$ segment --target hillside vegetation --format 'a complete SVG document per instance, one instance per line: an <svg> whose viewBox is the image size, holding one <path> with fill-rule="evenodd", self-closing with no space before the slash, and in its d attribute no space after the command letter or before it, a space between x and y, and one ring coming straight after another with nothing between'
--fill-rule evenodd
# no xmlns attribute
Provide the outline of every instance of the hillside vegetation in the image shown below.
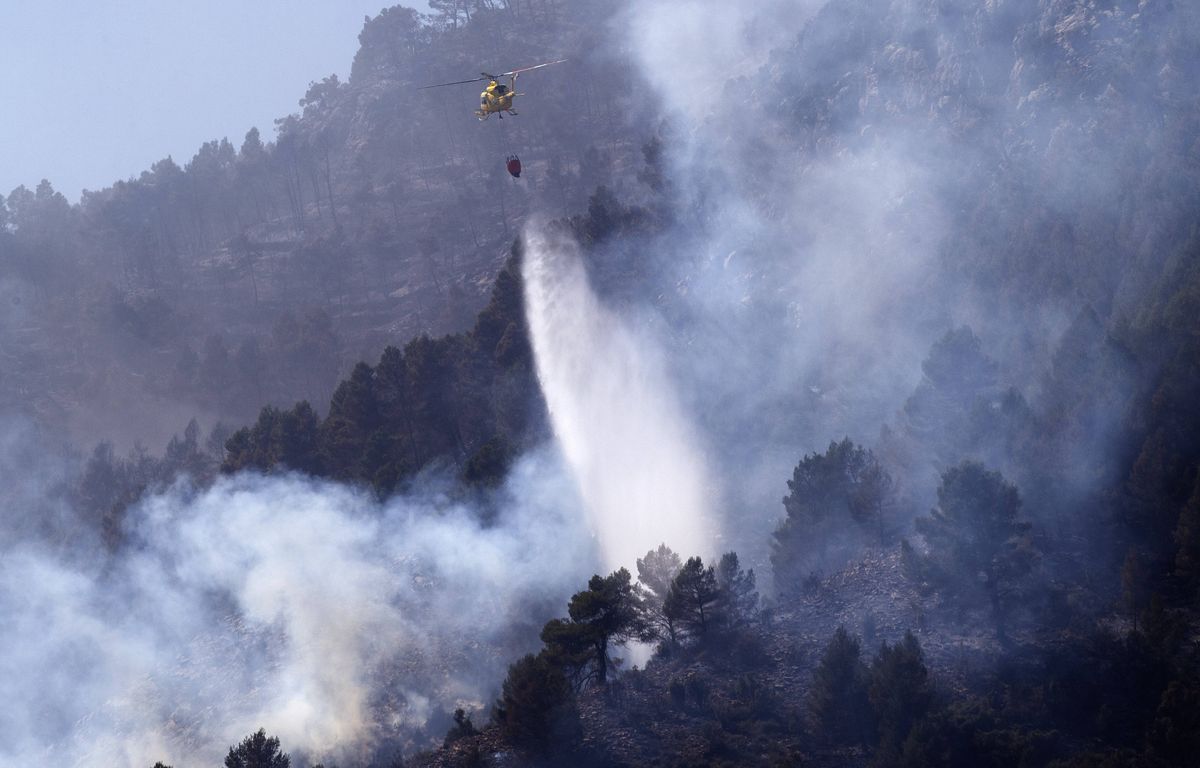
<svg viewBox="0 0 1200 768"><path fill-rule="evenodd" d="M554 439L557 422L541 392L522 274L530 259L527 220L578 242L597 302L651 340L696 425L722 534L702 553L653 542L644 557L575 584L567 601L508 602L496 572L483 567L468 620L493 630L494 612L512 610L502 631L398 663L373 695L369 739L296 753L251 722L225 766L311 765L328 754L348 766L1008 766L1066 768L1191 766L1200 752L1200 100L1200 8L1165 0L829 0L727 82L711 83L712 105L691 114L660 89L613 29L641 33L639 11L668 9L690 35L719 3L446 2L425 19L399 6L366 21L349 82L317 81L270 142L252 130L240 148L214 141L182 169L171 160L70 206L48 186L11 193L0 208L0 288L12 298L0 392L43 425L85 437L151 439L154 428L114 435L90 413L131 390L154 407L121 399L107 418L136 422L155 408L197 418L160 458L102 443L56 489L84 511L113 561L142 545L127 512L184 473L203 489L221 475L325 478L387 503L440 478L432 521L467 508L482 534L504 530L514 466ZM475 125L471 89L416 96L415 86L473 73L480 55L515 64L570 55L571 63L532 75L521 118ZM457 683L454 665L496 661L498 687L432 704L419 728L396 715L405 675ZM729 11L745 40L758 40L777 5ZM499 160L518 146L527 174L515 185ZM407 575L408 553L396 551L389 566Z"/></svg>

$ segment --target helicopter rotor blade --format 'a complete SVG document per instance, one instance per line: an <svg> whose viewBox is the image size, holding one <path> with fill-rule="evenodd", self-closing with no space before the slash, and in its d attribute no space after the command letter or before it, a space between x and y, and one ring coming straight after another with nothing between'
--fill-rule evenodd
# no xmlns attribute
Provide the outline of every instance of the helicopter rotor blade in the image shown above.
<svg viewBox="0 0 1200 768"><path fill-rule="evenodd" d="M561 59L532 66L516 69L512 71L503 73L501 76L509 76L549 66L560 63L564 63L568 59Z"/></svg>
<svg viewBox="0 0 1200 768"><path fill-rule="evenodd" d="M567 59L563 59L517 69L497 75L486 73L481 73L482 77L459 81L422 86L417 89L419 90L493 80L497 80L503 77L513 76L517 74L549 66L567 61Z"/></svg>
<svg viewBox="0 0 1200 768"><path fill-rule="evenodd" d="M419 87L418 90L462 84L484 81L490 79L487 77L480 77L467 80L450 82L446 83L423 86Z"/></svg>

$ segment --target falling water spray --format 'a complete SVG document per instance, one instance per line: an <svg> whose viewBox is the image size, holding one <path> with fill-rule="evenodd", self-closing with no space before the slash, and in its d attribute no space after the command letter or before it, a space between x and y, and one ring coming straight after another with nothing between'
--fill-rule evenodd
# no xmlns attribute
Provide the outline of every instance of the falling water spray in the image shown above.
<svg viewBox="0 0 1200 768"><path fill-rule="evenodd" d="M569 237L532 224L525 233L524 276L528 319L540 384L548 405L553 428L578 487L607 568L632 567L636 558L663 542L685 555L709 554L716 538L711 505L717 494L713 473L708 471L700 440L675 394L656 341L605 306L591 288L577 246Z"/></svg>

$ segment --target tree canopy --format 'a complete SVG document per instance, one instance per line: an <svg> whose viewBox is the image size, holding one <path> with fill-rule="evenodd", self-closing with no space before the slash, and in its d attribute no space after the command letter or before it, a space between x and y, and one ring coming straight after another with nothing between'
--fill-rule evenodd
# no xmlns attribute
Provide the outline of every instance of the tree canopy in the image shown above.
<svg viewBox="0 0 1200 768"><path fill-rule="evenodd" d="M778 588L785 592L795 591L799 584L811 571L842 562L847 544L857 545L868 531L871 538L882 539L886 513L893 500L894 482L873 453L846 438L839 442L831 442L825 453L806 454L795 467L792 478L787 483L790 493L782 499L786 515L774 533L771 543L771 560Z"/></svg>
<svg viewBox="0 0 1200 768"><path fill-rule="evenodd" d="M267 736L264 729L260 729L256 732L248 736L236 746L230 748L224 762L225 768L290 768L290 757L281 751L279 738Z"/></svg>
<svg viewBox="0 0 1200 768"><path fill-rule="evenodd" d="M937 492L938 506L927 517L916 520L916 526L928 545L928 555L924 558L931 577L939 586L957 599L971 602L982 593L991 609L998 635L1004 637L1006 612L1036 561L1036 555L1028 536L1030 524L1020 519L1021 500L1017 489L997 472L989 471L976 462L966 461L946 471Z"/></svg>

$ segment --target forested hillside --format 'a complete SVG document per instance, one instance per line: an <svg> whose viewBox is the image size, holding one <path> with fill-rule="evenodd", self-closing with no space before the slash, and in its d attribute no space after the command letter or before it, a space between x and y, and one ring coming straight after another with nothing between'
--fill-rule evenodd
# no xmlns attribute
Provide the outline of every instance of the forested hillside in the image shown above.
<svg viewBox="0 0 1200 768"><path fill-rule="evenodd" d="M158 445L195 415L206 425L244 421L266 403L288 408L299 399L322 405L356 362L417 335L466 330L487 300L492 280L530 210L562 215L582 207L597 184L636 185L629 168L641 158L635 87L630 67L598 56L572 56L598 47L596 40L616 3L448 4L426 19L406 7L391 8L365 21L348 82L327 76L297 95L299 111L239 136L213 138L190 158L164 158L137 177L88 193L73 206L46 180L35 189L15 188L0 200L0 282L5 318L0 402L82 442L110 439L126 448L139 440ZM571 61L526 76L528 119L475 121L476 88L417 91L418 86L565 57ZM530 173L518 184L504 170L504 156L519 153Z"/></svg>
<svg viewBox="0 0 1200 768"><path fill-rule="evenodd" d="M1200 229L1200 8L1168 0L843 0L725 4L715 0L438 2L426 18L399 6L366 20L349 82L315 82L271 140L252 131L240 149L215 141L182 169L171 160L70 206L48 186L13 192L0 208L0 290L6 292L0 391L27 425L0 433L0 478L10 478L0 608L19 619L0 638L15 662L11 698L34 702L0 724L0 757L117 755L121 765L332 766L1013 766L1065 768L1191 766L1200 750ZM569 63L530 74L520 117L475 123L473 86L417 92L417 85L469 77L485 59L517 64L567 57ZM71 696L25 672L57 666L78 683ZM195 419L159 456L107 443L159 440ZM523 179L509 179L500 160L518 151Z"/></svg>
<svg viewBox="0 0 1200 768"><path fill-rule="evenodd" d="M686 144L690 161L661 187L673 220L591 248L588 261L597 287L616 301L650 300L681 338L676 360L729 480L731 542L772 578L772 608L748 624L719 566L707 588L681 552L664 578L639 560L631 597L622 597L619 572L571 598L568 625L546 624L542 653L512 666L489 731L439 755L436 764L468 764L505 744L605 764L1184 765L1194 753L1198 719L1193 515L1199 475L1195 307L1200 155L1200 105L1183 84L1195 78L1200 15L1180 4L1031 2L989 4L830 2L755 73L730 81L698 135L665 138ZM584 602L613 606L612 643L640 631L660 645L653 663L617 684L593 684L600 653L583 651ZM771 509L754 489L764 459L790 448L792 460L771 488L786 498ZM831 172L870 179L900 198L828 176ZM524 708L544 732L556 721L560 735L548 741L528 729ZM928 340L915 361L895 364L920 337ZM553 669L563 669L569 694L554 694ZM799 357L785 343L799 336L807 345ZM619 622L622 599L635 607ZM645 222L637 211L618 222Z"/></svg>

